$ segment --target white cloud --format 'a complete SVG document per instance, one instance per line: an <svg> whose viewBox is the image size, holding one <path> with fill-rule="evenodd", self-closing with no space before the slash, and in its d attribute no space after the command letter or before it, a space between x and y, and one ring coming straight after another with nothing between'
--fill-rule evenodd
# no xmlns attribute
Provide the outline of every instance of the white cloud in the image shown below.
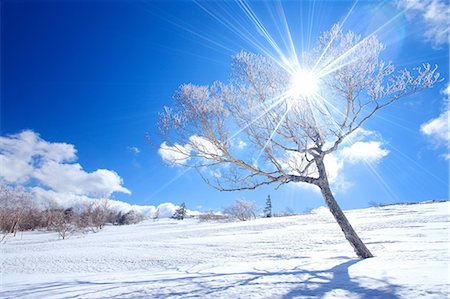
<svg viewBox="0 0 450 299"><path fill-rule="evenodd" d="M448 111L443 112L439 117L432 119L421 126L421 130L423 134L433 137L446 143L450 143L450 136L449 123L450 111L446 110Z"/></svg>
<svg viewBox="0 0 450 299"><path fill-rule="evenodd" d="M240 149L244 149L247 145L248 144L244 141L240 139L237 144L236 147L236 148L242 150Z"/></svg>
<svg viewBox="0 0 450 299"><path fill-rule="evenodd" d="M94 198L83 195L78 195L71 193L56 192L51 190L46 190L39 187L32 187L30 191L40 208L45 209L50 208L55 205L59 207L81 209L85 206L93 203L98 202L99 198ZM170 202L161 204L157 206L149 205L136 205L117 200L110 199L108 202L109 207L117 212L127 213L132 210L134 210L140 213L145 217L150 218L154 216L158 209L160 218L170 218L175 212L178 206ZM198 215L200 212L193 210L187 210L187 215Z"/></svg>
<svg viewBox="0 0 450 299"><path fill-rule="evenodd" d="M159 205L158 207L159 215L162 218L170 218L175 212L178 207L172 203L168 202L169 203L164 203Z"/></svg>
<svg viewBox="0 0 450 299"><path fill-rule="evenodd" d="M382 143L379 141L370 141L366 142L362 141L358 141L351 145L345 147L338 152L326 155L324 160L325 168L327 171L328 181L331 183L336 183L339 176L346 163L352 163L350 164L361 162L376 163L389 154L388 150L382 148ZM289 152L286 156L285 160L280 162L283 167L288 170L289 173L295 174L299 174L299 170L303 170L311 158L307 159L304 154ZM313 163L308 169L308 171L303 173L305 175L314 177L318 177L317 169Z"/></svg>
<svg viewBox="0 0 450 299"><path fill-rule="evenodd" d="M371 141L367 142L359 141L351 145L342 149L340 153L341 158L348 162L353 164L361 162L376 163L380 161L381 159L389 154L388 150L382 148L382 143L378 141Z"/></svg>
<svg viewBox="0 0 450 299"><path fill-rule="evenodd" d="M443 89L441 93L445 96L447 97L447 101L450 97L450 84L447 84L447 86L444 90Z"/></svg>
<svg viewBox="0 0 450 299"><path fill-rule="evenodd" d="M130 152L136 155L138 155L140 153L140 149L134 146L129 146L128 149Z"/></svg>
<svg viewBox="0 0 450 299"><path fill-rule="evenodd" d="M419 26L423 27L424 29L423 35L426 40L431 42L435 48L448 43L450 28L450 8L448 3L444 0L397 0L397 6L402 9L406 9L407 15L411 20L409 21L417 23L417 19L420 19Z"/></svg>
<svg viewBox="0 0 450 299"><path fill-rule="evenodd" d="M29 175L33 172L33 167L26 161L14 158L9 155L0 154L0 177L6 181L12 183L12 182L17 183L21 183L25 182L29 179Z"/></svg>
<svg viewBox="0 0 450 299"><path fill-rule="evenodd" d="M189 142L183 146L177 143L172 146L167 145L165 141L160 145L158 152L162 159L167 163L173 165L184 165L193 157L195 157L203 159L212 160L222 155L222 151L218 148L209 140L200 136L194 135L189 138Z"/></svg>
<svg viewBox="0 0 450 299"><path fill-rule="evenodd" d="M174 165L174 164L178 164L185 165L188 160L190 159L191 147L188 143L186 146L184 146L177 144L173 145L175 146L170 146L165 142L163 142L160 146L158 152L162 159L167 163Z"/></svg>
<svg viewBox="0 0 450 299"><path fill-rule="evenodd" d="M83 170L80 164L76 163L76 164L59 163L51 161L44 164L40 167L34 170L33 177L37 179L45 185L53 190L58 192L69 193L80 195L108 196L115 192L120 192L128 194L132 194L130 191L122 186L123 182L119 175L114 171L103 169L98 169L93 172L89 173Z"/></svg>
<svg viewBox="0 0 450 299"><path fill-rule="evenodd" d="M327 175L329 183L332 184L334 191L344 191L348 189L351 185L342 174L342 170L344 166L344 160L339 158L340 157L334 154L330 154L325 157L324 162ZM320 189L315 185L310 184L306 183L297 183L293 184L303 189L315 192L320 193ZM318 177L317 168L313 165L307 175L313 177Z"/></svg>
<svg viewBox="0 0 450 299"><path fill-rule="evenodd" d="M53 161L58 162L69 162L76 159L76 151L73 145L64 143L50 143L43 140L33 131L28 130L20 133L4 137L0 137L0 160L2 167L0 167L0 177L11 183L23 183L29 180L35 169L39 165Z"/></svg>
<svg viewBox="0 0 450 299"><path fill-rule="evenodd" d="M167 203L163 203L157 206L157 208L155 208L155 211L158 210L160 219L161 218L168 218L172 217L176 210L177 208L178 210L179 206L172 204L174 203L168 202ZM201 212L193 210L186 209L186 214L188 215L192 215L192 216L201 214Z"/></svg>
<svg viewBox="0 0 450 299"><path fill-rule="evenodd" d="M284 157L279 162L282 167L287 173L295 175L302 175L300 174L311 176L317 176L317 169L314 167L308 167L308 159L311 159L311 157L304 153L297 152L293 152L289 151L290 152L285 152Z"/></svg>
<svg viewBox="0 0 450 299"><path fill-rule="evenodd" d="M46 209L56 205L65 208L82 208L86 205L97 202L103 196L109 197L113 192L132 193L123 186L123 181L116 172L105 169L98 169L92 172L86 172L79 163L75 163L77 157L74 145L65 143L54 143L43 140L37 133L28 130L20 133L0 138L0 180L10 184L23 185L32 194L32 198L40 208ZM110 208L125 213L131 210L135 210L147 217L152 217L158 208L160 218L170 218L178 207L172 203L163 203L156 207L151 205L146 206L129 204L121 201L110 199L109 204ZM198 215L198 211L187 210L187 215Z"/></svg>
<svg viewBox="0 0 450 299"><path fill-rule="evenodd" d="M345 185L347 186L346 182L342 176L340 176L342 167L344 166L344 160L340 159L334 154L330 154L325 157L324 162L329 182L339 189L345 189L340 187ZM305 168L308 162L304 154L299 153L295 152L287 152L284 161L279 161L282 167L289 173L297 175ZM303 189L312 191L316 192L320 192L320 189L316 186L311 184L305 183L295 183L295 185ZM306 171L301 174L305 175L312 177L318 177L318 172L314 163ZM313 157L308 157L309 160Z"/></svg>
<svg viewBox="0 0 450 299"><path fill-rule="evenodd" d="M328 154L330 155L325 156L324 162L329 182L332 183L336 182L336 181L339 176L344 165L344 161L333 154Z"/></svg>
<svg viewBox="0 0 450 299"><path fill-rule="evenodd" d="M74 145L65 143L56 143L48 142L40 138L38 134L30 130L0 138L0 178L8 183L21 184L26 184L35 179L42 186L49 188L55 192L61 192L66 194L81 195L89 195L108 196L115 192L120 192L130 194L129 190L122 186L123 182L117 173L113 171L104 169L99 169L90 173L83 170L80 164L76 163L70 163L77 159L76 152Z"/></svg>
<svg viewBox="0 0 450 299"><path fill-rule="evenodd" d="M214 159L218 157L223 155L222 151L218 148L212 142L205 138L200 136L194 135L189 138L190 142L189 144L198 157L208 159Z"/></svg>
<svg viewBox="0 0 450 299"><path fill-rule="evenodd" d="M445 154L445 158L450 161L450 105L449 101L450 95L450 83L443 91L442 93L447 96L446 101L444 105L444 111L436 118L432 119L425 123L421 125L420 129L423 134L431 138L436 146L445 146L447 149L447 153Z"/></svg>
<svg viewBox="0 0 450 299"><path fill-rule="evenodd" d="M383 148L383 142L378 139L382 138L376 132L367 130L361 128L357 130L346 140L342 144L342 149L325 156L324 162L330 184L332 184L334 189L338 191L344 191L354 184L347 180L343 173L346 164L353 164L361 162L373 163L378 163L381 159L389 154L389 150ZM306 158L304 154L294 152L290 152L285 155L283 160L279 161L282 166L288 173L295 174L299 174L299 170L303 170L312 157ZM317 168L312 164L307 171L302 174L313 177L318 177ZM303 183L299 183L294 184L302 188L319 192L318 188L310 184Z"/></svg>
<svg viewBox="0 0 450 299"><path fill-rule="evenodd" d="M33 187L28 190L33 196L32 197L40 207L40 208L44 209L51 208L55 206L65 208L75 208L75 209L94 202L98 200L84 195L79 195L68 193L56 192L52 190L47 190L40 187Z"/></svg>

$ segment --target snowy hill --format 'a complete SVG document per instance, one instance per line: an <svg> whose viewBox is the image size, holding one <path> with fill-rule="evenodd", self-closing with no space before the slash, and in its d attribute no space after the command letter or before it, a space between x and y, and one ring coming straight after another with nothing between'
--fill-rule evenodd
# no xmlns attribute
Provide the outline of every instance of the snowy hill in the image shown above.
<svg viewBox="0 0 450 299"><path fill-rule="evenodd" d="M321 209L311 214L279 218L268 218L245 222L225 223L200 223L196 220L175 221L171 220L150 221L128 226L107 226L102 232L73 236L66 240L58 240L56 233L42 232L27 232L8 239L1 247L2 271L0 290L0 298L137 298L384 298L447 298L449 294L449 202L413 205L399 205L348 211L347 216L376 258L358 260L329 213Z"/></svg>

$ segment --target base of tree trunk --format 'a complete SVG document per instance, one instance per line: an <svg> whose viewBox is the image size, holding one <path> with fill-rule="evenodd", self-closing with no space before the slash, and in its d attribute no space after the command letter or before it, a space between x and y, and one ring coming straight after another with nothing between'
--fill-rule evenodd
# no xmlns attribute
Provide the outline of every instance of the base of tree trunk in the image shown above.
<svg viewBox="0 0 450 299"><path fill-rule="evenodd" d="M342 210L339 206L334 197L329 186L328 182L323 182L325 183L319 185L322 194L327 204L330 211L343 232L348 242L350 243L358 257L365 259L373 257L372 254L361 240L349 222Z"/></svg>

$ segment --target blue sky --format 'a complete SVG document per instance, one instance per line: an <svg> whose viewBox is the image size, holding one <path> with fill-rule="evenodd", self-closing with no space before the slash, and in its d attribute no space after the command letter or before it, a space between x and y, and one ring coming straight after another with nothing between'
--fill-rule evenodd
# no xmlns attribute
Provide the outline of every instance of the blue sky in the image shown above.
<svg viewBox="0 0 450 299"><path fill-rule="evenodd" d="M225 24L242 28L264 48L274 52L235 2L220 2L156 1L105 2L101 1L1 1L1 137L27 130L35 131L44 141L72 144L76 149L77 161L88 174L99 169L114 170L123 180L123 184L132 194L116 192L112 196L126 202L143 205L155 205L165 202L186 203L189 209L220 209L238 198L247 198L263 205L268 193L272 197L275 210L282 211L288 207L298 212L322 205L322 198L317 192L296 186L267 187L254 191L222 193L205 184L193 170L169 183L183 171L179 168L166 166L157 152L160 142L156 130L158 115L165 105L170 105L176 88L183 83L210 84L217 80L228 81L232 56L242 50L260 53L259 49ZM446 114L446 95L442 92L448 86L448 40L442 40L442 19L442 10L431 9L439 3L448 9L448 1L379 2L359 1L344 24L344 30L352 30L365 36L382 26L376 35L387 46L381 57L399 67L413 67L424 62L437 64L444 80L433 88L405 99L389 107L366 124L365 129L374 131L388 153L369 168L359 164L347 164L340 171L338 176L345 178L346 188L337 192L337 198L344 208L365 207L372 201L384 203L448 198L449 171L445 135L432 128L427 133L420 127ZM320 33L344 19L355 3L351 1L292 1L283 3L292 35L299 49L310 50ZM279 30L280 22L273 2L257 1L249 4L277 42L282 44L284 35Z"/></svg>

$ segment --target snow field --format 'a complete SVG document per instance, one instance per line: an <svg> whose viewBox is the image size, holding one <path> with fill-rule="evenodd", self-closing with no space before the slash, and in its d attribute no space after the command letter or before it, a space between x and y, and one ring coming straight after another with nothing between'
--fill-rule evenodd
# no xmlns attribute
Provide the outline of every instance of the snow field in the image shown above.
<svg viewBox="0 0 450 299"><path fill-rule="evenodd" d="M375 257L370 259L358 260L329 212L321 208L310 214L277 218L265 218L244 222L222 223L201 223L192 219L181 221L167 220L149 221L127 226L108 226L100 232L74 235L66 240L59 240L56 233L42 232L25 232L7 240L1 247L2 271L0 290L0 298L344 298L447 298L449 294L449 202L410 205L399 205L347 211L347 216Z"/></svg>

